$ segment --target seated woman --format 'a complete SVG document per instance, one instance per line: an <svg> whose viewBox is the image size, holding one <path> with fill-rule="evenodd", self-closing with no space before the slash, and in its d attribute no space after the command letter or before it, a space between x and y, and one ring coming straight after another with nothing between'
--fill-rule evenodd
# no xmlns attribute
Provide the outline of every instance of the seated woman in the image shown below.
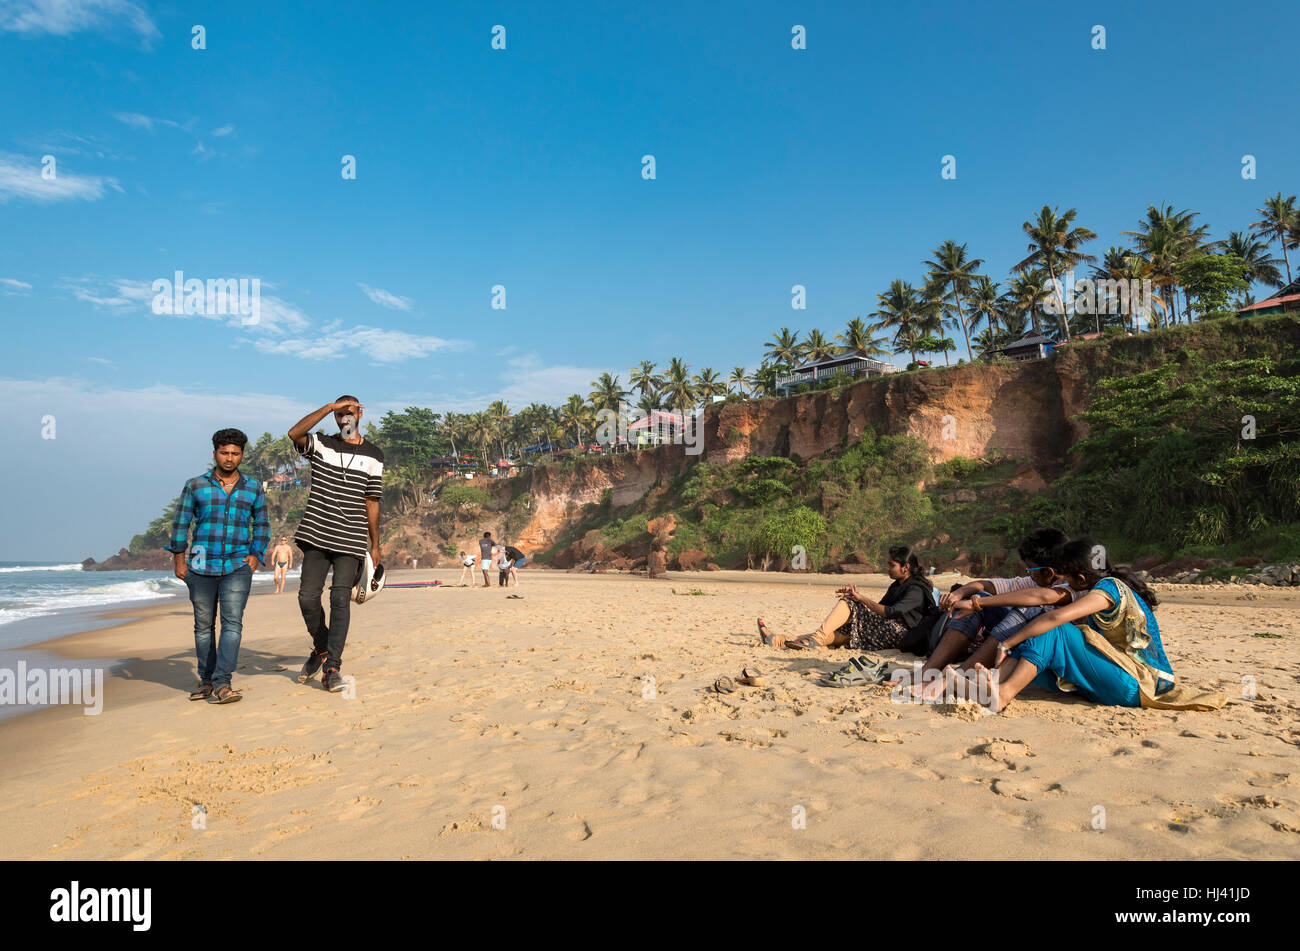
<svg viewBox="0 0 1300 951"><path fill-rule="evenodd" d="M1102 550L1089 538L1079 538L1064 545L1051 557L1051 567L1074 591L1085 592L1076 600L1035 618L1012 635L994 645L1000 665L995 674L982 664L975 665L980 692L995 697L994 708L1000 712L1027 684L1068 692L1076 692L1101 705L1206 710L1221 708L1227 701L1223 693L1199 692L1177 684L1163 647L1152 607L1159 601L1145 584L1112 567L1103 555L1101 569L1092 567ZM1084 620L1082 627L1069 622Z"/></svg>
<svg viewBox="0 0 1300 951"><path fill-rule="evenodd" d="M854 651L893 649L908 630L934 609L933 586L926 577L916 556L908 546L895 546L888 550L887 572L892 582L879 603L862 594L853 586L838 589L839 600L817 630L801 637L789 640L770 633L761 618L758 622L761 641L765 645L795 649L845 646Z"/></svg>

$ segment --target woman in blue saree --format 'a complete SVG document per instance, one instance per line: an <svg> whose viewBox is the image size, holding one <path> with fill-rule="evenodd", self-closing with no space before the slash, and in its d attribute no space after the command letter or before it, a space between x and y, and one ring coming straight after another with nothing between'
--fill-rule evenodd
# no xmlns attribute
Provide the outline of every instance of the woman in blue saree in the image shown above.
<svg viewBox="0 0 1300 951"><path fill-rule="evenodd" d="M1222 707L1226 701L1224 694L1196 691L1178 684L1165 652L1152 607L1159 603L1154 593L1143 583L1111 567L1103 549L1090 539L1084 537L1067 543L1054 553L1051 566L1074 590L1087 592L1071 603L1033 620L999 645L997 676L978 664L977 675L996 696L995 707L1000 711L1028 684L1068 692L1076 692L1101 705L1203 711Z"/></svg>

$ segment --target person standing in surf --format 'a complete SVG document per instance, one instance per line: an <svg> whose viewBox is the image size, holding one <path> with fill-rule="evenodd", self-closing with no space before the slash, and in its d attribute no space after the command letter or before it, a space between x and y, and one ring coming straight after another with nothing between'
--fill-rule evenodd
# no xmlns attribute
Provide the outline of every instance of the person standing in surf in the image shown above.
<svg viewBox="0 0 1300 951"><path fill-rule="evenodd" d="M265 497L261 483L243 476L239 470L248 437L238 429L223 429L212 435L214 468L187 481L177 505L166 550L174 554L174 575L185 583L193 606L195 646L200 684L188 699L224 704L239 701L241 696L231 685L242 637L242 616L250 592L253 572L261 565L270 537ZM222 622L219 640L215 630L218 611Z"/></svg>
<svg viewBox="0 0 1300 951"><path fill-rule="evenodd" d="M352 589L362 575L367 554L376 566L380 564L378 527L384 463L383 451L360 435L359 428L363 407L354 396L345 395L304 417L288 431L294 446L311 465L309 499L294 539L303 554L298 596L301 613L312 641L312 651L297 677L300 683L307 683L323 667L322 686L333 693L345 688L340 672L349 626ZM313 433L312 428L331 412L340 430L338 436ZM321 600L327 574L331 574L328 623Z"/></svg>

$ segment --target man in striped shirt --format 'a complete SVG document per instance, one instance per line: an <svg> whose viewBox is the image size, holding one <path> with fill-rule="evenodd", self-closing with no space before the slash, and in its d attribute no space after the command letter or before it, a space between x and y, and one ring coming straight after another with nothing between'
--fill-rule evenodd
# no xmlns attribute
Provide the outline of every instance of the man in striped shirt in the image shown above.
<svg viewBox="0 0 1300 951"><path fill-rule="evenodd" d="M187 585L194 612L194 633L200 685L189 698L224 704L238 701L242 696L230 686L242 637L242 616L251 588L252 574L265 556L270 534L264 492L258 481L246 478L238 471L248 437L237 429L222 429L213 435L214 467L206 473L188 480L177 505L167 549L174 553L174 574ZM214 635L218 608L222 626L219 639Z"/></svg>
<svg viewBox="0 0 1300 951"><path fill-rule="evenodd" d="M314 646L297 679L306 684L323 665L322 686L335 693L345 687L339 672L349 626L351 592L362 572L367 552L376 566L380 563L378 524L384 462L383 452L360 435L359 427L363 408L355 397L345 395L302 418L288 433L298 451L311 463L311 484L307 505L294 538L303 555L300 572L299 605ZM332 412L341 432L337 435L314 434L311 429ZM328 623L321 601L325 578L332 572Z"/></svg>

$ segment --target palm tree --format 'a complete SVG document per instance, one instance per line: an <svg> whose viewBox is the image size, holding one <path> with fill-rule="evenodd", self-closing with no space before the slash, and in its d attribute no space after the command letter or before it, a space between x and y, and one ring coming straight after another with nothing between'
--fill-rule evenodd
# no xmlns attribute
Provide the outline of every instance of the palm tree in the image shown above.
<svg viewBox="0 0 1300 951"><path fill-rule="evenodd" d="M971 311L970 324L973 328L983 321L996 335L998 322L1002 312L1002 300L998 283L993 281L982 275L974 284L970 294Z"/></svg>
<svg viewBox="0 0 1300 951"><path fill-rule="evenodd" d="M712 368L706 367L696 376L693 382L697 401L707 406L715 396L724 395L727 391L726 385Z"/></svg>
<svg viewBox="0 0 1300 951"><path fill-rule="evenodd" d="M1047 272L1038 269L1030 270L1022 270L1013 275L1005 299L1011 311L1027 317L1031 323L1036 333L1042 334L1040 318L1040 306L1050 291L1045 289L1048 279Z"/></svg>
<svg viewBox="0 0 1300 951"><path fill-rule="evenodd" d="M1149 205L1144 219L1139 225L1140 231L1124 233L1133 237L1135 246L1151 265L1155 285L1167 288L1167 314L1176 320L1177 273L1179 265L1204 250L1208 228L1204 225L1193 227L1192 223L1197 214L1188 210L1178 211L1171 204L1160 207ZM1185 293L1187 321L1191 323L1191 302Z"/></svg>
<svg viewBox="0 0 1300 951"><path fill-rule="evenodd" d="M966 255L966 245L947 240L932 252L935 260L923 262L930 270L929 279L945 287L944 297L956 308L959 324L965 337L968 350L968 357L973 361L973 352L971 348L969 329L962 304L970 292L972 283L981 276L975 272L984 262L980 259L968 259Z"/></svg>
<svg viewBox="0 0 1300 951"><path fill-rule="evenodd" d="M1059 316L1065 339L1069 340L1069 330L1066 316L1067 310L1059 280L1059 276L1079 263L1092 262L1095 258L1080 251L1080 245L1097 237L1091 230L1081 227L1071 227L1078 212L1072 208L1060 215L1048 205L1043 205L1035 221L1024 221L1022 228L1030 240L1026 249L1030 252L1026 258L1014 266L1013 270L1040 267L1046 269L1055 290L1060 308Z"/></svg>
<svg viewBox="0 0 1300 951"><path fill-rule="evenodd" d="M683 412L696 402L696 392L689 371L689 366L680 358L671 358L662 392L665 402L670 406Z"/></svg>
<svg viewBox="0 0 1300 951"><path fill-rule="evenodd" d="M782 328L779 334L774 334L772 340L764 345L765 349L764 364L774 363L778 364L795 365L800 361L801 351L797 333L792 333L789 328Z"/></svg>
<svg viewBox="0 0 1300 951"><path fill-rule="evenodd" d="M492 435L492 426L485 413L479 412L466 416L466 437L479 448L484 466L488 467L487 447Z"/></svg>
<svg viewBox="0 0 1300 951"><path fill-rule="evenodd" d="M824 337L823 333L818 329L813 329L809 334L803 345L803 354L806 360L813 362L824 359L835 354L838 348Z"/></svg>
<svg viewBox="0 0 1300 951"><path fill-rule="evenodd" d="M466 428L466 417L462 414L449 412L444 415L442 422L442 430L448 437L451 443L452 455L456 461L453 466L457 466L459 459L456 446L456 439L464 435Z"/></svg>
<svg viewBox="0 0 1300 951"><path fill-rule="evenodd" d="M749 381L746 369L742 366L734 366L728 378L727 384L729 389L734 387L736 394L743 396L747 395L749 385Z"/></svg>
<svg viewBox="0 0 1300 951"><path fill-rule="evenodd" d="M619 384L619 378L607 372L601 374L598 380L591 383L593 389L588 398L596 410L608 409L617 412L620 405L629 394Z"/></svg>
<svg viewBox="0 0 1300 951"><path fill-rule="evenodd" d="M1267 199L1264 205L1259 210L1260 220L1249 225L1258 237L1266 237L1269 244L1274 240L1278 240L1282 247L1286 269L1287 285L1292 281L1289 259L1288 247L1297 247L1297 238L1300 234L1300 211L1296 205L1296 196L1292 195L1284 200L1280 190L1274 197Z"/></svg>
<svg viewBox="0 0 1300 951"><path fill-rule="evenodd" d="M491 403L485 413L486 418L492 437L499 441L502 459L506 458L505 443L505 438L509 422L511 418L511 412L504 401L496 400Z"/></svg>
<svg viewBox="0 0 1300 951"><path fill-rule="evenodd" d="M934 302L928 299L908 282L895 278L887 292L878 295L879 308L872 316L880 318L872 329L893 330L894 353L909 352L912 363L916 362L916 341L937 324L937 309Z"/></svg>
<svg viewBox="0 0 1300 951"><path fill-rule="evenodd" d="M658 394L653 391L641 394L637 404L637 408L643 417L648 416L654 411L662 409L662 402Z"/></svg>
<svg viewBox="0 0 1300 951"><path fill-rule="evenodd" d="M760 366L754 373L751 381L752 385L752 392L764 397L774 395L777 389L776 381L778 377L778 370L776 365L764 365Z"/></svg>
<svg viewBox="0 0 1300 951"><path fill-rule="evenodd" d="M1283 283L1277 264L1283 261L1270 257L1269 244L1258 240L1252 235L1234 230L1226 241L1222 242L1222 250L1239 258L1246 267L1245 278L1252 283L1259 283L1274 287L1281 287Z"/></svg>
<svg viewBox="0 0 1300 951"><path fill-rule="evenodd" d="M629 385L644 397L648 393L656 391L661 387L663 382L662 378L654 373L656 364L650 361L642 361L636 369L629 372Z"/></svg>
<svg viewBox="0 0 1300 951"><path fill-rule="evenodd" d="M566 429L571 427L574 431L576 444L582 446L582 433L587 421L587 405L579 394L573 394L566 401L560 409L560 422Z"/></svg>
<svg viewBox="0 0 1300 951"><path fill-rule="evenodd" d="M851 352L874 358L888 355L890 351L882 346L883 340L872 335L871 331L860 317L855 317L847 324L845 333L837 335L835 339L841 343L841 352Z"/></svg>

